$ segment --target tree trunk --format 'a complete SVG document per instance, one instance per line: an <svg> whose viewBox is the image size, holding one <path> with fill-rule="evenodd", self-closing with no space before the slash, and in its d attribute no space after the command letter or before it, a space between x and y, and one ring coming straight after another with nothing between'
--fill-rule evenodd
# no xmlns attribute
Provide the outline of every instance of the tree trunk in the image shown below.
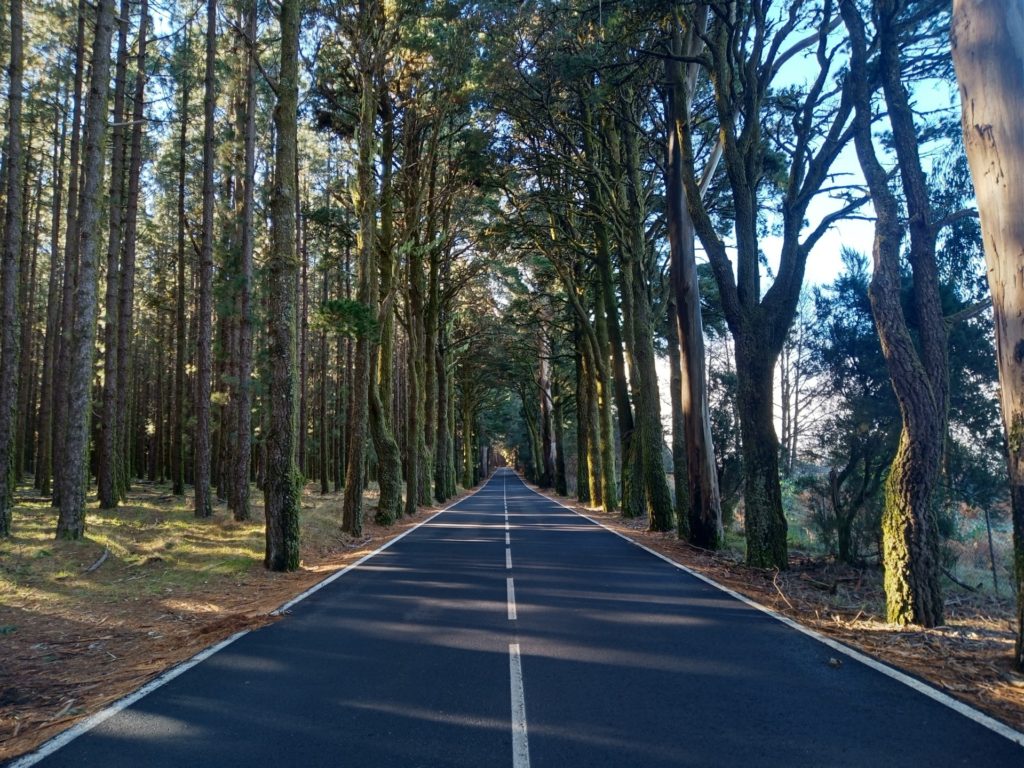
<svg viewBox="0 0 1024 768"><path fill-rule="evenodd" d="M16 480L19 484L23 480L26 467L31 467L33 455L31 450L33 425L35 385L34 354L36 280L41 212L42 174L36 172L34 185L30 184L33 172L27 167L24 172L21 263L19 271L21 275L21 284L19 292L20 317L19 364L16 413L17 421L14 460ZM26 143L26 155L32 157L32 134L30 130ZM33 224L29 229L30 211ZM29 189L34 186L31 199Z"/></svg>
<svg viewBox="0 0 1024 768"><path fill-rule="evenodd" d="M172 491L173 495L182 496L185 492L184 430L185 410L185 379L187 331L185 305L186 276L186 191L187 157L190 84L184 71L180 76L181 103L179 137L177 221L177 262L174 382L173 386L171 436L171 469ZM185 38L188 48L189 33L186 25Z"/></svg>
<svg viewBox="0 0 1024 768"><path fill-rule="evenodd" d="M375 270L374 235L376 224L374 166L375 133L374 128L377 107L371 31L373 22L365 6L360 4L360 37L357 54L360 80L360 114L357 135L358 154L356 191L354 199L359 225L358 230L357 301L369 309L373 288L378 277ZM361 536L363 523L362 500L370 399L372 340L363 332L356 341L349 424L347 466L342 517L342 529L354 537ZM407 496L415 499L415 493L410 490Z"/></svg>
<svg viewBox="0 0 1024 768"><path fill-rule="evenodd" d="M690 540L690 508L688 484L686 436L682 403L682 386L680 348L677 319L677 309L675 297L670 296L667 302L668 324L667 341L670 372L670 400L672 425L671 446L677 530L680 538Z"/></svg>
<svg viewBox="0 0 1024 768"><path fill-rule="evenodd" d="M736 336L737 403L739 414L744 470L744 492L745 532L747 547L747 564L763 568L784 568L787 563L787 523L782 510L779 476L779 444L774 425L773 398L774 359L759 333L751 332Z"/></svg>
<svg viewBox="0 0 1024 768"><path fill-rule="evenodd" d="M15 417L15 406L17 398L17 366L19 335L17 296L23 235L22 222L24 158L22 146L23 17L21 0L12 0L10 8L11 37L9 69L8 128L5 150L5 165L7 172L5 224L3 242L2 263L0 267L3 327L0 356L0 536L10 536L12 523L13 490L11 486Z"/></svg>
<svg viewBox="0 0 1024 768"><path fill-rule="evenodd" d="M268 356L271 363L268 392L270 421L267 436L267 471L264 499L266 522L266 543L265 566L272 571L293 571L299 567L299 512L301 504L301 489L295 459L296 418L295 301L295 281L298 269L295 232L296 222L297 113L299 81L298 64L300 0L282 0L280 7L281 65L274 118L277 141L272 207L272 246L267 265L269 296Z"/></svg>
<svg viewBox="0 0 1024 768"><path fill-rule="evenodd" d="M115 477L117 404L118 302L123 211L125 140L124 119L128 56L128 28L130 24L130 5L128 0L121 0L118 22L118 50L115 69L115 87L113 105L113 127L111 133L111 172L108 204L109 214L109 231L107 245L107 263L104 328L104 351L102 400L97 451L97 484L100 507L104 509L115 509L120 501Z"/></svg>
<svg viewBox="0 0 1024 768"><path fill-rule="evenodd" d="M251 518L249 478L252 458L251 415L252 405L251 384L253 339L251 309L251 287L253 268L253 234L255 190L256 95L255 80L255 50L257 30L257 0L247 0L245 11L245 25L247 38L245 72L245 100L243 193L238 294L238 345L236 423L237 438L232 470L235 493L234 520L243 521Z"/></svg>
<svg viewBox="0 0 1024 768"><path fill-rule="evenodd" d="M666 104L667 142L666 187L666 213L670 251L670 284L676 310L673 320L678 346L679 370L679 398L685 455L682 465L687 471L685 508L678 504L680 532L685 528L690 542L705 549L716 549L724 539L721 504L711 431L707 384L706 358L695 253L695 231L686 200L682 146L682 135L690 130L692 93L695 89L698 70L694 63L683 67L678 61L666 61L666 74L669 86ZM703 47L708 12L706 7L699 4L694 12L694 21L683 36L682 10L677 8L670 43L675 54L697 55ZM688 516L684 527L682 518L684 513Z"/></svg>
<svg viewBox="0 0 1024 768"><path fill-rule="evenodd" d="M939 583L940 564L933 494L940 473L948 405L948 368L945 325L938 293L938 278L927 189L918 154L913 119L901 79L895 9L884 0L876 0L874 13L879 33L879 69L910 218L911 262L920 349L910 332L902 307L900 256L903 228L898 201L889 187L890 178L876 157L872 136L872 108L868 80L867 44L860 13L850 0L843 0L840 6L850 36L852 92L856 109L854 138L858 157L871 193L876 213L872 276L869 289L872 311L903 421L899 445L886 482L882 524L887 618L893 623L935 626L943 622L943 605Z"/></svg>
<svg viewBox="0 0 1024 768"><path fill-rule="evenodd" d="M319 372L319 389L318 393L319 423L318 435L319 439L319 472L321 488L321 495L327 495L330 491L329 444L330 438L328 411L328 383L329 379L328 366L328 349L327 332L325 328L320 331L318 362ZM325 268L322 280L322 304L326 304L329 298L329 273Z"/></svg>
<svg viewBox="0 0 1024 768"><path fill-rule="evenodd" d="M81 539L85 530L85 504L91 408L91 389L96 328L97 296L97 259L102 180L104 168L103 148L108 119L108 97L114 5L113 0L101 0L98 9L91 64L90 89L85 113L84 134L83 181L80 214L78 285L75 300L74 330L69 369L66 436L59 515L56 533L58 539Z"/></svg>
<svg viewBox="0 0 1024 768"><path fill-rule="evenodd" d="M36 488L45 496L51 491L54 373L60 317L60 260L58 259L63 192L65 149L68 122L66 112L61 110L61 118L54 122L55 127L51 191L52 211L50 238L50 260L47 296L47 316L43 355L43 364L38 431L38 448L35 462Z"/></svg>
<svg viewBox="0 0 1024 768"><path fill-rule="evenodd" d="M85 65L85 26L87 6L86 0L79 0L76 39L76 59L72 109L67 216L65 231L63 281L60 318L60 334L58 342L52 401L53 416L52 425L52 463L53 487L52 506L59 506L64 466L70 358L73 340L74 300L78 269L78 231L82 108Z"/></svg>
<svg viewBox="0 0 1024 768"><path fill-rule="evenodd" d="M1024 208L1024 128L1020 116L1024 101L1024 11L1019 4L954 0L952 32L953 58L960 89L964 138L980 216L993 306L1002 413L1007 442L1014 539L1014 585L1017 596L1016 637L1013 664L1018 671L1024 671L1024 282L1021 278L1020 254L1024 252L1024 225L1020 213Z"/></svg>
<svg viewBox="0 0 1024 768"><path fill-rule="evenodd" d="M215 142L216 68L217 0L207 0L206 54L204 84L204 107L202 233L198 281L199 285L196 358L194 465L194 515L199 518L212 517L211 480L211 420L213 257L215 191L214 186Z"/></svg>
<svg viewBox="0 0 1024 768"><path fill-rule="evenodd" d="M149 12L149 0L141 0L140 23L133 98L131 156L129 164L124 246L121 261L119 300L117 370L117 480L122 499L130 486L132 464L129 454L129 440L126 420L128 409L128 393L130 378L133 331L135 278L140 184L144 150L142 144L145 116L145 97ZM163 374L162 367L157 374L158 380Z"/></svg>
<svg viewBox="0 0 1024 768"><path fill-rule="evenodd" d="M594 425L590 420L591 412L590 389L582 351L583 339L578 327L580 322L577 318L574 336L575 359L577 468L576 475L576 496L578 501L585 505L592 502L592 475L589 457L594 439Z"/></svg>

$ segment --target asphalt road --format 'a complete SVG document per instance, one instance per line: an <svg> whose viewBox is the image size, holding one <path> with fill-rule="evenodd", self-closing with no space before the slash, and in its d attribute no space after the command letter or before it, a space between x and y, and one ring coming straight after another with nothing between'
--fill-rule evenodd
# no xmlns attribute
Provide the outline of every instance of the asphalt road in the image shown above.
<svg viewBox="0 0 1024 768"><path fill-rule="evenodd" d="M292 608L284 619L241 638L42 760L44 766L173 766L179 768L242 766L351 766L359 768L465 766L656 768L662 766L1024 766L1024 748L891 678L848 657L839 668L828 664L836 651L712 587L528 489L513 473L500 469L484 488Z"/></svg>

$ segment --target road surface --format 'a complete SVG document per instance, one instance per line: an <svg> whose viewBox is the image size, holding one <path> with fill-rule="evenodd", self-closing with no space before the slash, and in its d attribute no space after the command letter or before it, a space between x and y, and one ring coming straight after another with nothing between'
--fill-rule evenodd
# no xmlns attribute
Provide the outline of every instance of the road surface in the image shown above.
<svg viewBox="0 0 1024 768"><path fill-rule="evenodd" d="M715 588L528 489L512 472L500 469L485 487L298 604L280 622L251 632L41 760L43 766L134 766L188 768L239 766L467 767L656 768L663 766L1024 766L1024 747L850 657L839 668L829 664L836 651Z"/></svg>

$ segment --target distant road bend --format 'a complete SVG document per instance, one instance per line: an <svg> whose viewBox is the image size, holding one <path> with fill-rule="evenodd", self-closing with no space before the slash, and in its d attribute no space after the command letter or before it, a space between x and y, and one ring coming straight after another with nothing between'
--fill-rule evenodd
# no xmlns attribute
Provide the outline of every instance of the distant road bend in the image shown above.
<svg viewBox="0 0 1024 768"><path fill-rule="evenodd" d="M352 766L361 768L463 766L657 768L661 766L1024 766L1024 747L853 658L837 668L827 663L836 651L724 593L532 491L510 470L498 470L487 485L300 603L281 621L247 634L40 760L44 766L188 766ZM16 767L37 763L38 755L15 761Z"/></svg>

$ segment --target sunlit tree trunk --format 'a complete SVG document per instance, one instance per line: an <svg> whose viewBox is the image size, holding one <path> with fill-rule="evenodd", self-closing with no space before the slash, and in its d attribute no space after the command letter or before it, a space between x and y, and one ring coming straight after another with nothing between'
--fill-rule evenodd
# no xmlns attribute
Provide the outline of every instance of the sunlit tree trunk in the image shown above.
<svg viewBox="0 0 1024 768"><path fill-rule="evenodd" d="M686 193L680 133L690 130L690 103L696 82L697 68L693 63L685 68L677 61L666 61L666 73L669 87L666 101L667 115L666 213L670 251L670 283L675 305L674 328L678 353L678 397L684 456L677 463L676 473L686 472L686 478L677 478L677 506L679 527L693 544L708 549L716 549L723 539L721 504L711 431L707 384L706 358L695 250L695 232L685 199ZM683 35L681 12L674 16L672 48L675 55L695 55L703 45L701 37L706 27L707 9L699 5L692 15L695 20ZM685 484L685 499L680 503Z"/></svg>
<svg viewBox="0 0 1024 768"><path fill-rule="evenodd" d="M952 32L953 59L960 88L964 138L980 216L993 306L1002 413L1007 442L1014 539L1014 576L1017 596L1016 637L1013 666L1024 672L1024 264L1021 259L1024 248L1024 122L1024 10L1019 3L976 0L954 0Z"/></svg>
<svg viewBox="0 0 1024 768"><path fill-rule="evenodd" d="M937 524L933 496L939 478L948 410L948 358L945 323L938 291L938 271L935 259L935 234L929 212L930 202L918 152L912 113L902 81L895 4L885 0L875 0L874 15L878 30L878 71L889 116L909 218L911 267L917 324L917 341L911 333L901 304L900 252L904 229L898 201L890 189L890 179L874 152L867 37L860 13L851 0L842 0L840 7L850 36L852 92L856 109L855 145L876 212L872 275L869 292L875 323L902 417L902 431L886 484L882 524L887 614L889 622L935 626L943 621Z"/></svg>

